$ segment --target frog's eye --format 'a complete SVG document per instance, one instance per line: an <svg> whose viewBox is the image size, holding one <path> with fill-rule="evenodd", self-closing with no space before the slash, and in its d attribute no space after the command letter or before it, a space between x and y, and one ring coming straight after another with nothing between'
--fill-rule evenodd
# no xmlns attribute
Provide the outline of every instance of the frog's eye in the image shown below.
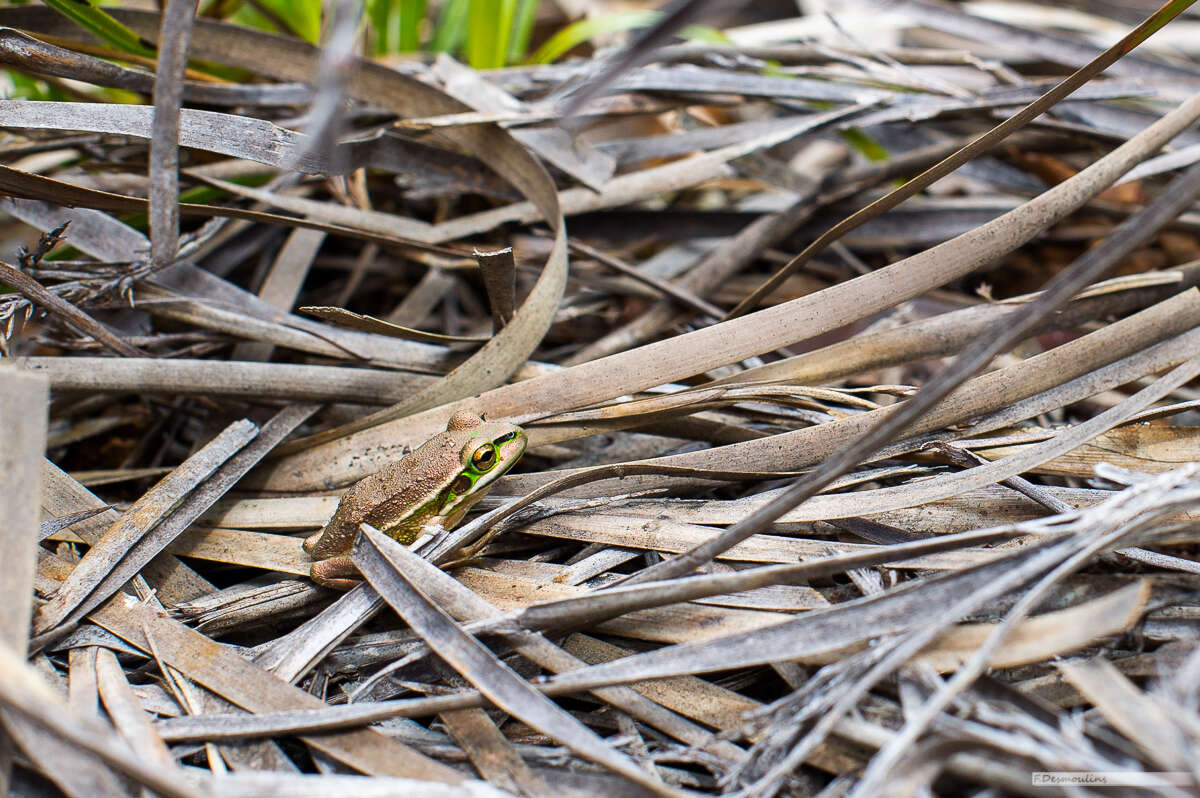
<svg viewBox="0 0 1200 798"><path fill-rule="evenodd" d="M496 456L494 448L490 443L475 450L471 458L472 464L478 469L482 471L487 471L495 465L496 461Z"/></svg>
<svg viewBox="0 0 1200 798"><path fill-rule="evenodd" d="M462 495L468 493L473 487L473 481L467 474L461 474L451 483L451 492L457 495Z"/></svg>
<svg viewBox="0 0 1200 798"><path fill-rule="evenodd" d="M503 444L509 442L513 440L517 437L517 433L515 430L496 439L495 442L497 444Z"/></svg>

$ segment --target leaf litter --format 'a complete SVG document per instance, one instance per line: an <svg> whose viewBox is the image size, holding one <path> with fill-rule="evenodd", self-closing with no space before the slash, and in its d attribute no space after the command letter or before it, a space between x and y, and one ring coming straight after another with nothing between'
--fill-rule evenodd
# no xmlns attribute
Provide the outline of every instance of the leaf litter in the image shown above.
<svg viewBox="0 0 1200 798"><path fill-rule="evenodd" d="M0 8L0 59L32 75L145 93L142 102L0 102L8 237L28 243L0 266L0 455L5 509L0 714L16 751L0 767L19 786L44 778L63 794L276 795L724 794L845 795L1031 791L1035 771L1108 772L1171 795L1195 788L1200 737L1195 515L1200 499L1195 423L1200 271L1195 154L1200 78L1194 57L1154 46L1186 3L1169 3L1139 26L1083 12L1076 21L1127 33L1115 46L910 0L873 24L933 42L870 48L837 17L823 30L808 16L740 27L739 11L703 3L664 18L624 49L557 64L475 71L446 57L397 69L357 60L345 18L325 50L184 14L112 10L138 37L181 45L156 73L94 57L87 34L41 7ZM366 582L341 595L312 584L300 539L326 524L343 489L415 448L462 408L525 425L530 451L458 529L408 549L364 526L352 555ZM680 26L706 14L726 19L731 44L662 46ZM245 82L199 82L183 56L241 70ZM1008 50L971 52L1002 37Z"/></svg>

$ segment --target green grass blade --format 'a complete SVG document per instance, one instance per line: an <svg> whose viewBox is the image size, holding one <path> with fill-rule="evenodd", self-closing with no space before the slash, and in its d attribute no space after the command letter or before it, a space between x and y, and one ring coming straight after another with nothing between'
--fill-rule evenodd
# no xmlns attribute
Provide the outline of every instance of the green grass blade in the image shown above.
<svg viewBox="0 0 1200 798"><path fill-rule="evenodd" d="M874 138L858 127L851 127L841 131L842 138L872 162L882 162L888 160L890 156L885 148Z"/></svg>
<svg viewBox="0 0 1200 798"><path fill-rule="evenodd" d="M462 45L466 35L467 22L471 0L448 0L442 6L432 37L429 48L433 52L456 52Z"/></svg>
<svg viewBox="0 0 1200 798"><path fill-rule="evenodd" d="M516 7L517 0L470 0L465 56L469 64L476 69L489 69L504 66L509 47Z"/></svg>
<svg viewBox="0 0 1200 798"><path fill-rule="evenodd" d="M561 57L575 47L586 42L599 35L649 26L661 18L661 13L652 11L617 12L615 13L577 21L561 29L548 39L529 59L530 63L541 64L550 63Z"/></svg>
<svg viewBox="0 0 1200 798"><path fill-rule="evenodd" d="M518 63L524 60L538 10L538 0L518 0L515 19L512 28L512 34L509 44L507 56L508 63Z"/></svg>
<svg viewBox="0 0 1200 798"><path fill-rule="evenodd" d="M700 42L720 46L734 46L734 41L722 31L714 27L703 25L688 25L683 28L678 35L683 39L694 42Z"/></svg>
<svg viewBox="0 0 1200 798"><path fill-rule="evenodd" d="M420 39L421 25L427 13L427 0L400 0L399 15L398 49L402 52L411 52L420 49Z"/></svg>
<svg viewBox="0 0 1200 798"><path fill-rule="evenodd" d="M396 51L398 39L398 27L393 25L393 20L398 21L398 15L393 14L393 5L392 0L368 0L365 5L365 12L373 37L372 51L375 55L379 55Z"/></svg>
<svg viewBox="0 0 1200 798"><path fill-rule="evenodd" d="M257 4L273 18L285 25L288 32L311 43L315 43L319 40L322 15L321 0L256 0Z"/></svg>
<svg viewBox="0 0 1200 798"><path fill-rule="evenodd" d="M149 58L157 58L156 49L152 43L144 39L100 9L94 6L87 0L45 0L47 5L118 50Z"/></svg>
<svg viewBox="0 0 1200 798"><path fill-rule="evenodd" d="M1129 52L1140 44L1193 4L1196 0L1170 0L1150 17L1146 22L1143 30L1129 41L1124 51Z"/></svg>

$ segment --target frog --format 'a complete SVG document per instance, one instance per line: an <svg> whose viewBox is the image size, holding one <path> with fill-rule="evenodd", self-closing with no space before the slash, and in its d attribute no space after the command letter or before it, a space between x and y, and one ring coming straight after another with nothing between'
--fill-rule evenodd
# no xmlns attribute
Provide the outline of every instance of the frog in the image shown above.
<svg viewBox="0 0 1200 798"><path fill-rule="evenodd" d="M323 529L304 540L303 548L314 561L309 572L316 584L345 591L359 584L361 576L349 556L359 534L360 524L365 522L404 545L454 527L504 473L508 472L525 452L528 438L522 427L503 421L489 421L470 411L459 411L450 418L444 432L438 433L405 456L357 482L341 497L337 509Z"/></svg>

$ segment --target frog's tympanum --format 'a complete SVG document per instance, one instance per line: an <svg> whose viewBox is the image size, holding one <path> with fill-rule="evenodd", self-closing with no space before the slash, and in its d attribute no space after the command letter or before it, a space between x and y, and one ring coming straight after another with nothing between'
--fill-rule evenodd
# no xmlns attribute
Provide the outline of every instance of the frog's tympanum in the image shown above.
<svg viewBox="0 0 1200 798"><path fill-rule="evenodd" d="M322 531L304 540L304 550L315 560L309 573L318 584L344 590L355 586L361 577L348 556L358 536L360 523L366 522L406 546L422 536L454 527L473 504L483 497L493 482L511 468L526 450L527 438L522 428L506 422L486 421L472 412L460 411L449 420L447 428L398 461L359 481L342 497L336 511Z"/></svg>

